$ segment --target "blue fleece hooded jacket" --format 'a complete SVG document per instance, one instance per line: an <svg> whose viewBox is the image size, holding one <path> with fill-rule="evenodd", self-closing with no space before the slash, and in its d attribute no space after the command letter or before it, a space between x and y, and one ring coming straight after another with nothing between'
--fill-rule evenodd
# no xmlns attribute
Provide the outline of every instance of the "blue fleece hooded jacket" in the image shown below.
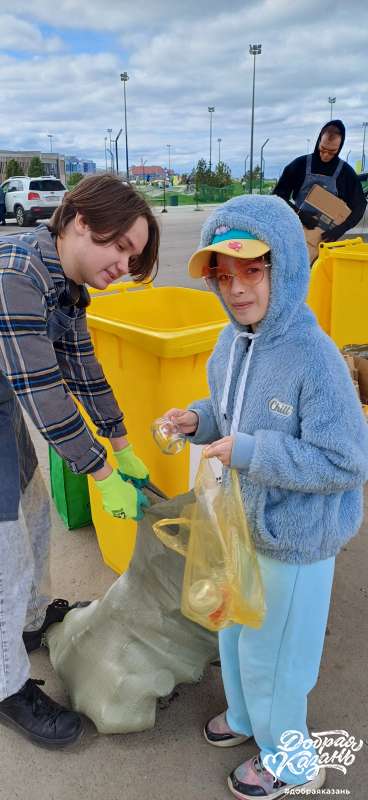
<svg viewBox="0 0 368 800"><path fill-rule="evenodd" d="M271 251L271 285L269 307L252 340L248 338L249 329L237 322L218 294L230 318L230 323L224 330L208 363L208 375L211 397L189 405L199 415L199 425L191 441L201 444L210 443L232 433L235 437L231 466L237 467L246 511L257 550L267 556L290 563L310 563L334 556L357 531L362 521L363 507L363 485L368 475L368 427L347 368L335 344L321 329L305 302L309 278L309 264L302 226L297 216L280 197L254 196L237 197L225 203L209 217L202 230L201 247L210 244L217 228L221 226L248 231L269 244ZM229 470L224 468L224 480L228 480ZM234 427L234 414L238 419Z"/></svg>

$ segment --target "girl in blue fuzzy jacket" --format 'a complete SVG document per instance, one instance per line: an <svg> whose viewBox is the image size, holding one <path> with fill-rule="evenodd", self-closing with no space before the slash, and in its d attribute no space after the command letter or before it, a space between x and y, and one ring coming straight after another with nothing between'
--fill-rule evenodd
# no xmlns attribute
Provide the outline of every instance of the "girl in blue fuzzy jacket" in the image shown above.
<svg viewBox="0 0 368 800"><path fill-rule="evenodd" d="M368 428L346 366L334 343L323 333L305 302L309 276L309 264L302 227L297 216L278 197L244 196L228 201L212 214L202 229L201 247L188 262L191 277L205 277L224 305L231 322L221 335L207 367L211 398L193 403L188 410L172 409L166 413L193 442L207 445L206 456L219 458L224 466L238 469L242 495L259 560L268 609L263 627L258 631L239 624L220 632L220 654L227 710L206 723L205 739L214 746L236 746L253 736L261 752L235 769L227 780L231 791L239 800L256 797L279 798L293 788L311 793L325 783L325 769L318 766L318 758L306 726L307 696L317 681L328 615L336 553L357 532L362 520L364 482L368 473ZM224 469L223 481L230 472Z"/></svg>

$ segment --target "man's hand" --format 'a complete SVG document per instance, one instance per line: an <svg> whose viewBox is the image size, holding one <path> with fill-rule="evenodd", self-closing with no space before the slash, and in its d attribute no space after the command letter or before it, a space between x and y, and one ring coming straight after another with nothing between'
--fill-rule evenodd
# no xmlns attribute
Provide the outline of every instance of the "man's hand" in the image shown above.
<svg viewBox="0 0 368 800"><path fill-rule="evenodd" d="M322 241L327 243L332 242L334 242L338 240L340 236L338 232L337 227L336 227L326 231L322 234Z"/></svg>
<svg viewBox="0 0 368 800"><path fill-rule="evenodd" d="M180 433L188 435L194 433L197 429L199 420L198 415L194 412L176 408L172 408L166 412L163 416L171 421Z"/></svg>
<svg viewBox="0 0 368 800"><path fill-rule="evenodd" d="M311 212L307 211L308 210L301 209L298 213L303 226L309 230L313 229L317 226L318 222L318 217Z"/></svg>
<svg viewBox="0 0 368 800"><path fill-rule="evenodd" d="M119 468L119 472L124 480L130 480L136 488L140 488L148 484L149 478L149 473L147 468L141 459L135 455L132 445L127 445L122 449L114 452Z"/></svg>
<svg viewBox="0 0 368 800"><path fill-rule="evenodd" d="M117 518L138 520L142 519L144 507L148 507L150 504L148 499L140 490L135 488L131 483L124 481L118 470L112 470L108 477L101 480L95 479L95 485L101 493L103 501L103 507L106 512Z"/></svg>
<svg viewBox="0 0 368 800"><path fill-rule="evenodd" d="M223 438L214 442L203 449L203 453L204 457L208 458L217 457L221 461L224 466L230 466L231 462L231 457L234 440L234 436L227 436Z"/></svg>

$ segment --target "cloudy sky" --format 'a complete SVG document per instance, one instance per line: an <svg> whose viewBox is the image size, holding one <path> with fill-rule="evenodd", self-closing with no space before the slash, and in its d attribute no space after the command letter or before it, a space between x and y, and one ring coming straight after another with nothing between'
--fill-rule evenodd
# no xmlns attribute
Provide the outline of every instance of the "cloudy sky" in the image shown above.
<svg viewBox="0 0 368 800"><path fill-rule="evenodd" d="M120 72L129 72L127 87L129 162L168 165L169 143L172 167L180 172L189 171L201 156L209 160L209 106L215 106L213 117L212 162L218 159L218 137L221 141L221 158L229 164L236 176L242 173L245 156L249 153L253 59L249 54L249 43L262 43L262 52L256 63L255 163L259 162L260 145L269 137L264 153L267 176L277 176L284 164L313 147L319 129L330 117L329 97L336 97L334 116L342 119L347 126L347 141L342 153L354 165L362 153L363 122L368 120L368 0L175 0L20 0L0 0L0 72L1 78L0 149L49 149L48 133L53 135L53 150L93 158L99 167L105 166L104 141L108 127L113 129L113 138L123 124L123 96ZM119 157L124 163L124 134L120 139Z"/></svg>

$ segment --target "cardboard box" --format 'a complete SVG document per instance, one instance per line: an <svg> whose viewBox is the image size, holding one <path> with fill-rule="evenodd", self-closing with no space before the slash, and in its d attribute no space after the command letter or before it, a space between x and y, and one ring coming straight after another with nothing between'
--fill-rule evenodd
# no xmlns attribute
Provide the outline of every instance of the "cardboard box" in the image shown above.
<svg viewBox="0 0 368 800"><path fill-rule="evenodd" d="M321 186L316 184L312 188L303 202L301 208L314 214L318 219L318 223L317 227L311 230L304 228L305 237L308 247L311 263L318 255L318 247L324 232L345 221L350 214L351 210L344 201L329 192Z"/></svg>
<svg viewBox="0 0 368 800"><path fill-rule="evenodd" d="M360 398L362 403L366 405L368 404L368 361L360 356L354 356L354 365L357 372L359 391Z"/></svg>
<svg viewBox="0 0 368 800"><path fill-rule="evenodd" d="M360 355L354 354L354 346L350 345L345 349L345 347L342 352L345 361L348 367L362 404L366 406L368 405L368 359ZM361 350L361 346L357 346L357 350Z"/></svg>
<svg viewBox="0 0 368 800"><path fill-rule="evenodd" d="M304 233L308 249L310 261L311 265L318 256L319 248L319 244L321 241L323 231L321 228L317 227L313 229L308 229L303 226Z"/></svg>

